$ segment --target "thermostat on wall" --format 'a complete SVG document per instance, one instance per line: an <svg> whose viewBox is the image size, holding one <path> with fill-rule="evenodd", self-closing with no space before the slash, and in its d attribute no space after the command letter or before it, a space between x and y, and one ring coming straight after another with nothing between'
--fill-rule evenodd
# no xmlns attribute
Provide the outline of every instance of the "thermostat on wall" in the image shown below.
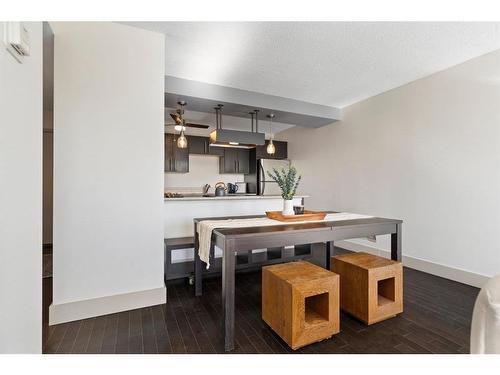
<svg viewBox="0 0 500 375"><path fill-rule="evenodd" d="M4 22L4 41L6 48L11 54L19 63L23 63L23 58L30 55L30 43L28 30L25 28L21 22Z"/></svg>

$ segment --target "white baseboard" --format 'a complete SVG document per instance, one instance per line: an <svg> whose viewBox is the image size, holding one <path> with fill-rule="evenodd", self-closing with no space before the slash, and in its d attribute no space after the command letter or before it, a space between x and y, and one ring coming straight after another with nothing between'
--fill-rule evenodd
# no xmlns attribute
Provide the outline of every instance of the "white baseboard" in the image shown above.
<svg viewBox="0 0 500 375"><path fill-rule="evenodd" d="M84 300L60 304L51 304L49 307L49 325L53 325L73 321L104 315L145 307L166 303L166 287L161 287L153 289L98 298Z"/></svg>
<svg viewBox="0 0 500 375"><path fill-rule="evenodd" d="M461 269L455 268L441 264L409 256L403 255L403 264L407 267L462 283L480 288L491 278L482 274L475 273ZM365 244L361 244L353 240L336 241L334 245L351 251L362 251L386 257L390 257L390 251L373 246L369 246Z"/></svg>

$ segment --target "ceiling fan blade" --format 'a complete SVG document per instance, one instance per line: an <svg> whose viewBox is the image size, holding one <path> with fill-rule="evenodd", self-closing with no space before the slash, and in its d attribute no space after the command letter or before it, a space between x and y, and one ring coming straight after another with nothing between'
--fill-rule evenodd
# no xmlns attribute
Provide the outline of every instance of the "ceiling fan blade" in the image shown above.
<svg viewBox="0 0 500 375"><path fill-rule="evenodd" d="M170 113L170 115L175 122L176 124L180 124L182 121L179 115L175 113L174 115L174 113Z"/></svg>
<svg viewBox="0 0 500 375"><path fill-rule="evenodd" d="M192 123L186 123L185 126L188 127L194 128L207 129L209 128L209 125L196 124Z"/></svg>

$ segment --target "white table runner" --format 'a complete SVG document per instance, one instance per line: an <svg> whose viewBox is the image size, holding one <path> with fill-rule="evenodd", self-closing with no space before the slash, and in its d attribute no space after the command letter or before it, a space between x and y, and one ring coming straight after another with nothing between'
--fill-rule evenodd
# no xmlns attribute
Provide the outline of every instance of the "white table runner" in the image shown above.
<svg viewBox="0 0 500 375"><path fill-rule="evenodd" d="M198 223L197 229L199 236L199 246L198 253L201 260L207 264L207 270L210 265L209 263L210 249L212 233L214 229L223 228L260 227L261 226L286 225L304 223L325 222L349 220L371 218L372 216L349 213L341 212L343 213L328 213L323 220L305 221L284 222L263 217L256 218L234 219L212 220L203 220Z"/></svg>

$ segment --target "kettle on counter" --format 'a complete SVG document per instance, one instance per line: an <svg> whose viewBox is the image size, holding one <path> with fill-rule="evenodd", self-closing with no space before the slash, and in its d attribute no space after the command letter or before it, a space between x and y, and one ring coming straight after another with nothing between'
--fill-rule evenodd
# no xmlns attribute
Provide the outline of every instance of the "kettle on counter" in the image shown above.
<svg viewBox="0 0 500 375"><path fill-rule="evenodd" d="M226 194L227 188L225 183L223 182L219 182L215 184L215 196L225 196Z"/></svg>

